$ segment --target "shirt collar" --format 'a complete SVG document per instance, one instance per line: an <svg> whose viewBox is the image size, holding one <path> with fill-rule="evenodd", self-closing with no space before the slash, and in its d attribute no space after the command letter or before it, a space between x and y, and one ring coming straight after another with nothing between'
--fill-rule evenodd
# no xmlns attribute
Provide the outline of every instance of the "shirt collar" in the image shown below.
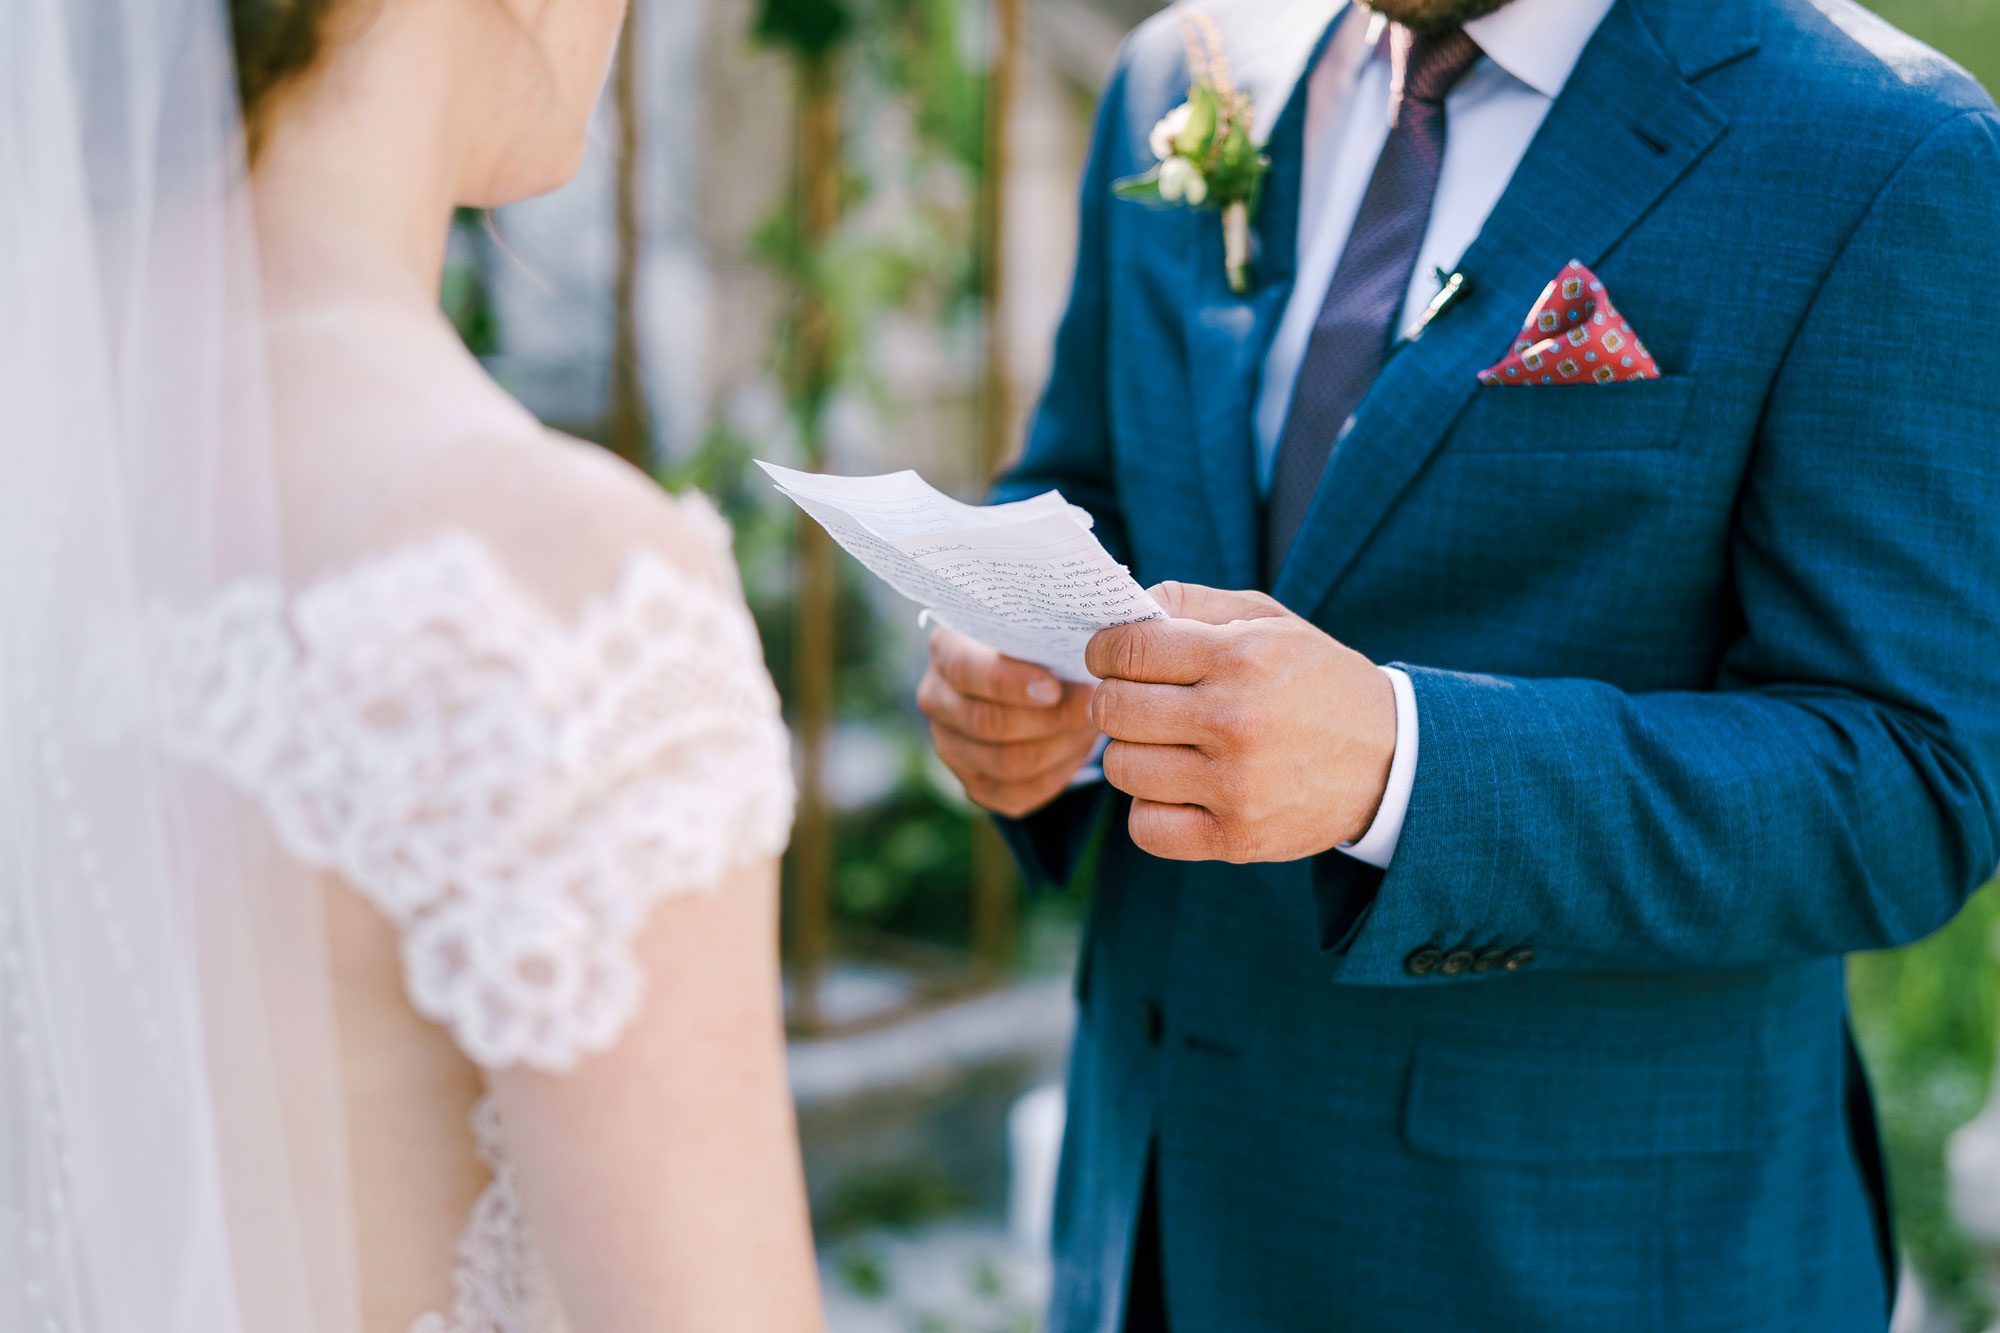
<svg viewBox="0 0 2000 1333"><path fill-rule="evenodd" d="M1553 100L1561 91L1588 42L1615 0L1513 0L1493 12L1463 25L1486 57L1516 80ZM1367 30L1368 49L1375 50L1388 20L1382 14L1370 12Z"/></svg>
<svg viewBox="0 0 2000 1333"><path fill-rule="evenodd" d="M1465 24L1465 29L1488 58L1518 80L1552 100L1559 94L1596 29L1608 12L1614 0L1513 0L1498 10Z"/></svg>

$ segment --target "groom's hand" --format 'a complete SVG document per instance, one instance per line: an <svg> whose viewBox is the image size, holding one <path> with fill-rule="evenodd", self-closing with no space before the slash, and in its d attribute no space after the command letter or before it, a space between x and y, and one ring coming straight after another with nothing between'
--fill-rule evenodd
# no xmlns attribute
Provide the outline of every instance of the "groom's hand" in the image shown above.
<svg viewBox="0 0 2000 1333"><path fill-rule="evenodd" d="M1019 818L1042 808L1063 792L1095 748L1099 731L1089 719L1091 685L1063 681L1043 668L1014 659L955 631L940 629L932 632L930 663L916 694L919 707L930 718L935 749L978 805L1001 815Z"/></svg>
<svg viewBox="0 0 2000 1333"><path fill-rule="evenodd" d="M1171 618L1102 630L1088 644L1087 665L1101 679L1090 708L1097 727L1112 738L1103 760L1107 780L1134 797L1129 830L1137 847L1174 860L1285 861L1314 855L1359 838L1372 823L1383 796L1396 743L1395 689L1375 665L1263 594L1167 583L1152 591Z"/></svg>

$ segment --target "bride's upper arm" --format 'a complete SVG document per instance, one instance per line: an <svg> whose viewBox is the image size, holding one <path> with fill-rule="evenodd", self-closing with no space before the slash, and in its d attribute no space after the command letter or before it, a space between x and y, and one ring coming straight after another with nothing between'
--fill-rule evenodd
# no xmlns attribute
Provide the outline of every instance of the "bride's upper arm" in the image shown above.
<svg viewBox="0 0 2000 1333"><path fill-rule="evenodd" d="M508 801L497 868L483 830L466 839L470 877L442 910L469 912L467 927L440 927L435 907L404 938L413 996L489 1071L522 1197L576 1328L657 1332L719 1328L792 1333L818 1326L810 1244L786 1074L778 960L778 858L789 831L793 795L787 739L719 517L702 502L669 502L650 481L597 452L487 452L484 466L514 465L453 502L453 529L497 557L498 585L481 593L485 617L507 629L491 642L533 664L499 673L538 736L528 787L496 786Z"/></svg>
<svg viewBox="0 0 2000 1333"><path fill-rule="evenodd" d="M596 450L546 439L466 441L402 479L356 543L363 555L329 561L295 596L292 617L300 668L292 696L274 708L286 732L256 752L269 769L238 774L267 804L293 853L335 871L398 926L408 996L482 1067L562 1073L616 1046L637 1021L657 967L647 927L664 903L732 893L765 894L789 831L793 797L787 736L719 517L703 503L670 500L651 481ZM741 904L688 913L663 934L741 931L769 905Z"/></svg>

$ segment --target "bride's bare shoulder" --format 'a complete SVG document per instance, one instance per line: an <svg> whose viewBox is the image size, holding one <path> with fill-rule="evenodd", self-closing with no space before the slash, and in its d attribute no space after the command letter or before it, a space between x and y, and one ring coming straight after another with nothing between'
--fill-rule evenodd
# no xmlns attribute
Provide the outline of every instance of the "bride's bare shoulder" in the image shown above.
<svg viewBox="0 0 2000 1333"><path fill-rule="evenodd" d="M664 560L682 577L734 584L726 527L703 497L672 497L651 478L603 449L547 430L485 373L435 312L338 308L301 314L282 324L270 343L287 524L297 582L308 585L448 535L474 538L525 589L560 612L588 603L646 554Z"/></svg>
<svg viewBox="0 0 2000 1333"><path fill-rule="evenodd" d="M539 429L478 431L427 452L384 490L362 529L352 534L361 552L383 554L419 546L446 535L471 538L500 564L514 583L566 619L616 585L639 559L664 561L680 580L731 590L737 587L728 526L704 496L669 494L652 478L600 447Z"/></svg>

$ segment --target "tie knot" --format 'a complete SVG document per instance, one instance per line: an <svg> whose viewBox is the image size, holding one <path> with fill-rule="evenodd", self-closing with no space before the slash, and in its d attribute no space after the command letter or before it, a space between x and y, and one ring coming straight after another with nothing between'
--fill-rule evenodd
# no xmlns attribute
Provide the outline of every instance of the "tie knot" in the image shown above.
<svg viewBox="0 0 2000 1333"><path fill-rule="evenodd" d="M1413 101L1434 109L1440 106L1450 88L1482 54L1477 44L1460 26L1436 32L1415 33L1400 24L1393 24L1389 33L1392 77L1391 96L1391 122L1397 124L1403 104Z"/></svg>

